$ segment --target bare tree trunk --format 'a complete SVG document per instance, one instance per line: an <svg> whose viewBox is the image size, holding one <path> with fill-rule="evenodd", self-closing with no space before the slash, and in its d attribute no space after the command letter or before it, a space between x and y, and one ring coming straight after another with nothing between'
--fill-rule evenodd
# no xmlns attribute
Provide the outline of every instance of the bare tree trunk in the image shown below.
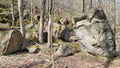
<svg viewBox="0 0 120 68"><path fill-rule="evenodd" d="M12 26L16 26L15 22L14 11L14 4L13 0L11 0L11 8L12 20Z"/></svg>
<svg viewBox="0 0 120 68"><path fill-rule="evenodd" d="M49 4L49 0L47 0L48 6L47 4L48 13L49 11L49 6L50 8Z"/></svg>
<svg viewBox="0 0 120 68"><path fill-rule="evenodd" d="M60 17L59 6L59 4L58 6L59 2L60 1L56 0L57 12L57 17L59 18Z"/></svg>
<svg viewBox="0 0 120 68"><path fill-rule="evenodd" d="M53 51L52 56L52 58L53 68L55 68L54 61L54 50L52 44L52 25L53 27L52 18L52 10L53 4L53 0L50 0L49 5L49 15L48 28L48 43L47 43L49 47L51 47Z"/></svg>
<svg viewBox="0 0 120 68"><path fill-rule="evenodd" d="M101 6L102 2L102 0L98 0L98 4L97 2L98 5L96 6Z"/></svg>
<svg viewBox="0 0 120 68"><path fill-rule="evenodd" d="M86 12L85 11L85 0L82 0L82 4L83 2L82 7L82 13Z"/></svg>
<svg viewBox="0 0 120 68"><path fill-rule="evenodd" d="M52 1L54 0L50 0L49 4L50 2L49 7L49 15L48 28L48 46L51 46L52 44L52 25L53 25L51 17L52 13Z"/></svg>
<svg viewBox="0 0 120 68"><path fill-rule="evenodd" d="M92 0L90 0L89 7L89 9L92 9L93 5L92 7Z"/></svg>
<svg viewBox="0 0 120 68"><path fill-rule="evenodd" d="M113 16L114 14L113 19L114 22L113 25L114 34L116 35L116 0L113 0L113 11L114 9Z"/></svg>
<svg viewBox="0 0 120 68"><path fill-rule="evenodd" d="M49 47L53 48L52 49L52 53L53 51L52 56L52 61L53 67L51 68L55 68L54 61L54 51L52 43L52 29L53 23L52 22L53 10L52 12L53 6L53 0L50 0L49 5L49 15L48 28L48 43L47 43Z"/></svg>
<svg viewBox="0 0 120 68"><path fill-rule="evenodd" d="M42 5L41 14L40 21L39 34L39 42L42 43L43 43L43 36L44 26L44 22L45 10L46 0L41 0L41 4L42 2L41 7Z"/></svg>
<svg viewBox="0 0 120 68"><path fill-rule="evenodd" d="M30 5L31 17L31 23L33 23L33 27L34 27L33 18L33 13L32 9L33 3L32 5L32 0L30 0Z"/></svg>
<svg viewBox="0 0 120 68"><path fill-rule="evenodd" d="M26 39L25 32L25 28L23 16L23 0L18 0L18 8L20 21L20 28L23 38L23 42L22 49L21 50L25 49L26 45Z"/></svg>
<svg viewBox="0 0 120 68"><path fill-rule="evenodd" d="M85 11L86 11L90 12L88 11L92 9L92 0L85 0L85 6L84 4L85 9L84 7Z"/></svg>

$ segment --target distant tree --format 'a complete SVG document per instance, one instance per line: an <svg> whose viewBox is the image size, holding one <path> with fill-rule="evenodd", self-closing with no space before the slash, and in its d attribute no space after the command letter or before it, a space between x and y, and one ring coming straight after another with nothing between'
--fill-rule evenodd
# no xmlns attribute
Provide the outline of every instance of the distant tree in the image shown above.
<svg viewBox="0 0 120 68"><path fill-rule="evenodd" d="M12 20L12 26L16 26L14 13L14 2L15 1L11 0L11 8Z"/></svg>
<svg viewBox="0 0 120 68"><path fill-rule="evenodd" d="M41 12L40 21L39 34L39 42L42 43L43 43L43 34L44 28L44 24L45 18L44 20L45 14L45 10L46 4L46 0L41 0Z"/></svg>
<svg viewBox="0 0 120 68"><path fill-rule="evenodd" d="M18 9L19 13L20 25L20 29L22 34L23 40L23 44L21 50L25 49L26 45L26 39L25 28L23 16L23 0L18 0Z"/></svg>

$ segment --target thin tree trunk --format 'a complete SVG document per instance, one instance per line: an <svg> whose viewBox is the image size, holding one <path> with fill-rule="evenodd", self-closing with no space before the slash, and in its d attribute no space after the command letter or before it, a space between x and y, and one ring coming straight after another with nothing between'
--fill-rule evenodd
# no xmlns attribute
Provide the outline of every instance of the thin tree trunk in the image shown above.
<svg viewBox="0 0 120 68"><path fill-rule="evenodd" d="M30 0L30 5L31 17L31 23L33 24L33 28L35 26L33 22L33 14L32 7L33 3L32 5L32 0Z"/></svg>
<svg viewBox="0 0 120 68"><path fill-rule="evenodd" d="M23 44L21 50L25 49L26 45L26 39L25 32L25 28L23 16L23 0L18 0L18 8L20 21L20 29L22 34L23 40Z"/></svg>
<svg viewBox="0 0 120 68"><path fill-rule="evenodd" d="M82 13L86 12L85 11L85 0L82 0Z"/></svg>
<svg viewBox="0 0 120 68"><path fill-rule="evenodd" d="M113 11L114 9L113 16L114 14L113 19L114 22L113 25L114 34L116 35L116 0L113 0Z"/></svg>
<svg viewBox="0 0 120 68"><path fill-rule="evenodd" d="M49 5L49 15L48 28L48 43L47 43L50 48L51 46L52 50L52 61L53 67L51 68L55 68L54 61L54 51L52 43L52 29L53 23L52 22L53 10L52 12L53 6L53 0L50 0Z"/></svg>
<svg viewBox="0 0 120 68"><path fill-rule="evenodd" d="M52 44L52 23L53 25L51 17L52 13L52 1L54 0L50 0L49 9L49 15L48 28L48 46L51 46Z"/></svg>
<svg viewBox="0 0 120 68"><path fill-rule="evenodd" d="M57 16L59 19L60 16L59 7L58 3L59 5L59 1L58 0L56 1L57 11Z"/></svg>
<svg viewBox="0 0 120 68"><path fill-rule="evenodd" d="M89 9L92 9L93 5L92 7L92 0L90 0L89 7Z"/></svg>
<svg viewBox="0 0 120 68"><path fill-rule="evenodd" d="M14 4L13 0L11 0L11 8L12 20L12 26L16 26L15 22L14 11Z"/></svg>
<svg viewBox="0 0 120 68"><path fill-rule="evenodd" d="M96 6L101 6L102 4L102 0L98 0L98 4L97 2L98 5Z"/></svg>
<svg viewBox="0 0 120 68"><path fill-rule="evenodd" d="M39 34L39 42L42 43L43 43L43 36L44 26L44 22L45 10L46 0L41 0L41 7L42 5L41 14L40 21Z"/></svg>
<svg viewBox="0 0 120 68"><path fill-rule="evenodd" d="M92 0L86 0L85 5L86 8L84 9L89 12L90 9L91 11L92 7Z"/></svg>
<svg viewBox="0 0 120 68"><path fill-rule="evenodd" d="M48 14L49 12L49 7L50 9L49 2L51 1L47 0L48 6L47 4Z"/></svg>

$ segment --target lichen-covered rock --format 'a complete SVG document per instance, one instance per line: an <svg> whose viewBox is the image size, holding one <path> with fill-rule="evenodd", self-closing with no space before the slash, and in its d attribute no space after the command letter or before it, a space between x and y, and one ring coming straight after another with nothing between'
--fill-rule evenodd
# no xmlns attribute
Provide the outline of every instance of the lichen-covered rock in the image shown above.
<svg viewBox="0 0 120 68"><path fill-rule="evenodd" d="M16 29L4 29L0 28L0 53L1 55L13 53L20 50L22 45L22 35L20 31Z"/></svg>
<svg viewBox="0 0 120 68"><path fill-rule="evenodd" d="M39 50L39 46L37 45L30 45L26 47L28 48L26 49L30 52L28 53L37 53Z"/></svg>
<svg viewBox="0 0 120 68"><path fill-rule="evenodd" d="M75 27L75 31L76 35L79 39L80 46L81 50L95 55L107 56L108 57L114 57L116 53L116 46L115 41L114 34L107 20L106 15L105 15L103 10L101 9L103 8L98 7L100 8L95 9L94 13L91 19L85 19L78 22L76 22Z"/></svg>
<svg viewBox="0 0 120 68"><path fill-rule="evenodd" d="M70 46L67 46L70 44L66 45L63 44L62 46L61 44L56 52L56 55L62 57L63 57L67 56L71 54L71 50Z"/></svg>

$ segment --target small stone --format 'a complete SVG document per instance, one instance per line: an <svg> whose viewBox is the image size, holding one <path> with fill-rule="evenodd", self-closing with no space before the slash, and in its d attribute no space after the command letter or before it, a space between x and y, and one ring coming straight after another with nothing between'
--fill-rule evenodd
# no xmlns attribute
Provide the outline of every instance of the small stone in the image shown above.
<svg viewBox="0 0 120 68"><path fill-rule="evenodd" d="M39 46L35 45L29 45L31 46L27 46L27 51L28 49L29 53L36 53L37 51L38 49L39 51Z"/></svg>

